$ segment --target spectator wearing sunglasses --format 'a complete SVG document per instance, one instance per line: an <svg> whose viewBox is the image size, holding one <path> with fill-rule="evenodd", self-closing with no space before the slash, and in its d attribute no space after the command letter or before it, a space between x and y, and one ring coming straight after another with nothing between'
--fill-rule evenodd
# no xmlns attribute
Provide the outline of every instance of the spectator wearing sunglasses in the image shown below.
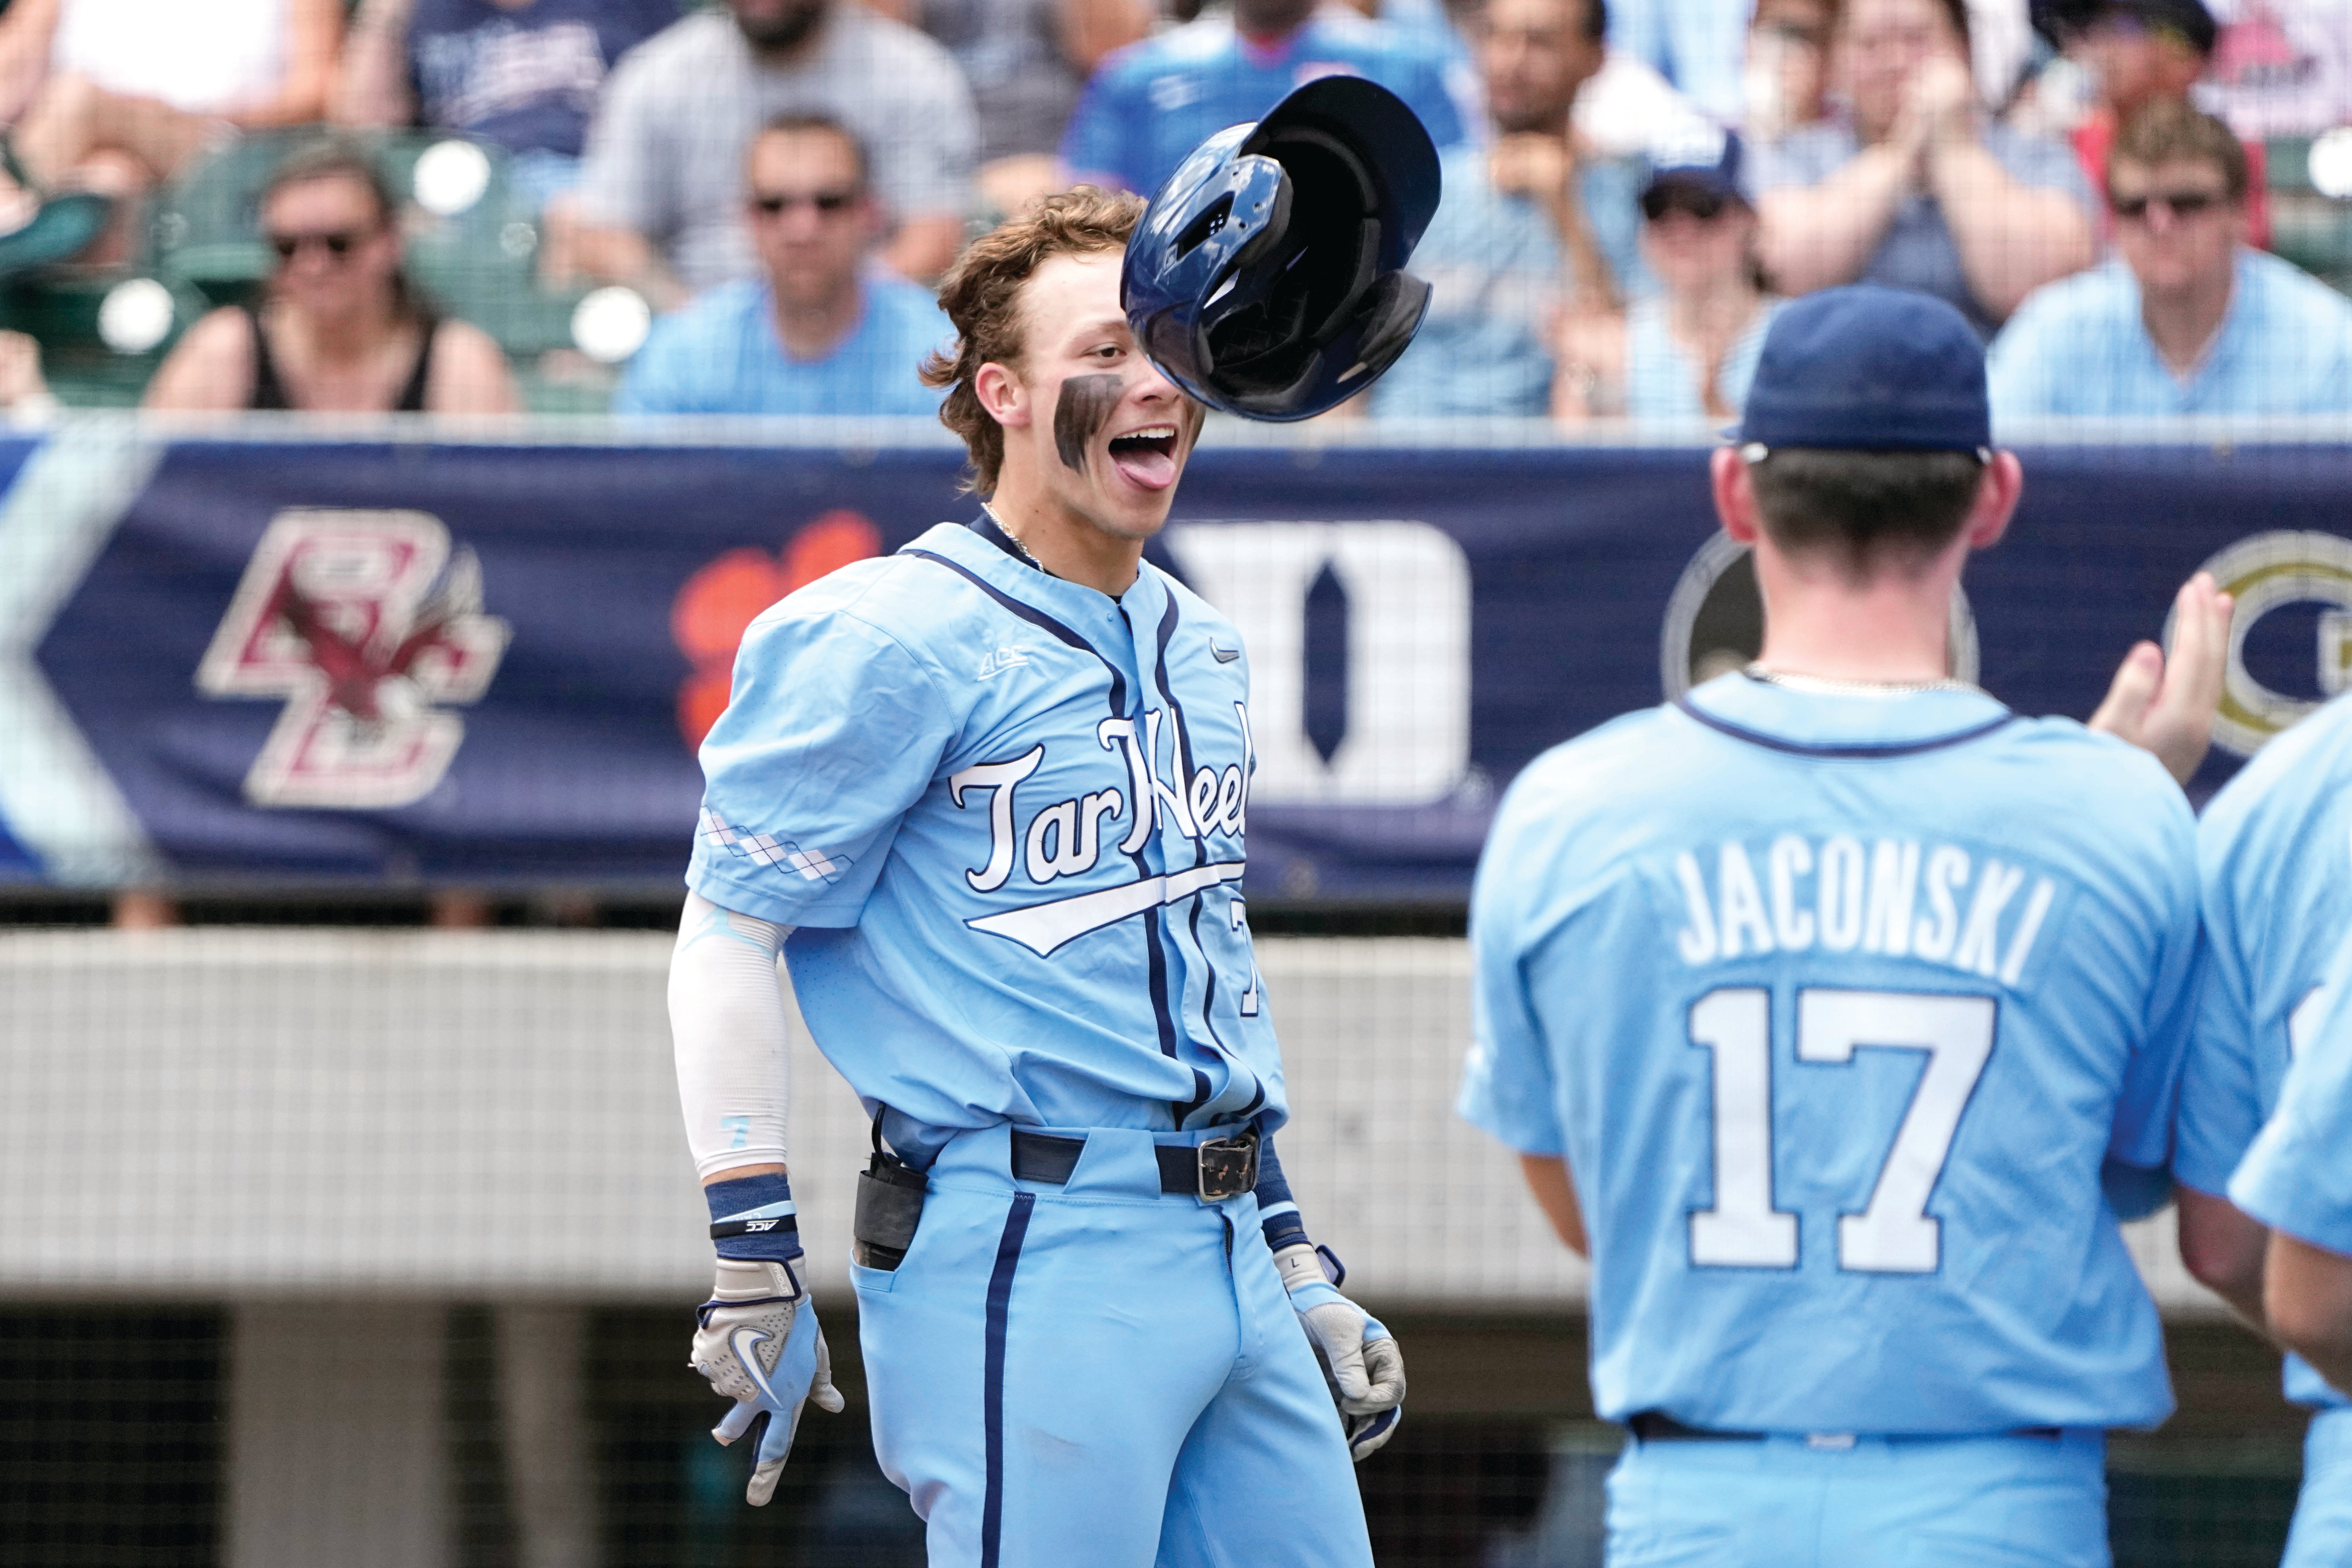
<svg viewBox="0 0 2352 1568"><path fill-rule="evenodd" d="M874 195L892 226L879 254L883 263L909 279L934 279L959 252L972 196L977 130L971 98L962 72L946 49L922 34L852 0L725 0L725 5L701 7L628 52L614 67L587 134L579 184L572 195L572 255L583 274L633 287L665 311L715 285L754 276L761 269L742 212L740 181L745 150L762 124L783 113L824 114L856 134L871 163Z"/></svg>
<svg viewBox="0 0 2352 1568"><path fill-rule="evenodd" d="M1757 216L1742 184L1743 143L1734 133L1715 132L1655 149L1640 196L1642 255L1660 291L1633 300L1623 315L1571 317L1561 325L1552 412L1565 421L1619 415L1647 422L1721 423L1738 416L1771 317L1781 302L1766 296L1756 253Z"/></svg>
<svg viewBox="0 0 2352 1568"><path fill-rule="evenodd" d="M859 141L837 121L819 115L788 114L769 121L749 149L745 211L762 276L719 286L661 321L631 364L614 402L614 412L632 414L933 416L941 395L923 385L917 368L924 356L953 335L931 294L885 271L873 261L885 225Z"/></svg>
<svg viewBox="0 0 2352 1568"><path fill-rule="evenodd" d="M2119 132L2107 163L2107 192L2120 259L2050 287L2031 297L1992 347L1989 372L1995 415L2006 420L2058 416L2252 416L2352 412L2352 304L2287 263L2245 244L2248 166L2242 144L2226 124L2168 99L2145 108Z"/></svg>
<svg viewBox="0 0 2352 1568"><path fill-rule="evenodd" d="M514 412L521 400L502 353L492 338L468 323L437 317L415 294L404 277L397 207L373 164L362 153L331 142L295 153L278 168L259 202L261 226L274 262L263 302L215 310L192 327L160 368L145 395L145 407L163 410L293 410L305 412L482 414Z"/></svg>
<svg viewBox="0 0 2352 1568"><path fill-rule="evenodd" d="M2205 75L2217 43L2217 24L2202 0L2033 0L2033 25L2060 49L2090 89L2087 101L2077 105L2065 132L2093 187L2105 189L2106 159L2119 126L2158 99L2189 100L2192 87ZM2245 143L2249 168L2247 211L2250 244L2268 247L2264 153L2261 142ZM2059 105L2036 105L2045 118Z"/></svg>

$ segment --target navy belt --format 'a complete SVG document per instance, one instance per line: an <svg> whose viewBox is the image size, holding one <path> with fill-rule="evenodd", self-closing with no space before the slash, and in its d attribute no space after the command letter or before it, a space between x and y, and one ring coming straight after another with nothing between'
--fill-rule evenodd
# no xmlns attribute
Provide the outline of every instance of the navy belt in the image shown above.
<svg viewBox="0 0 2352 1568"><path fill-rule="evenodd" d="M1692 1426L1661 1412L1646 1411L1634 1414L1627 1422L1628 1428L1637 1440L1643 1442L1680 1441L1755 1441L1763 1439L1764 1434L1750 1432L1726 1432Z"/></svg>
<svg viewBox="0 0 2352 1568"><path fill-rule="evenodd" d="M1213 1203L1252 1193L1257 1183L1259 1137L1255 1127L1239 1137L1205 1142L1196 1145L1154 1145L1162 1193L1190 1194ZM1086 1140L1015 1130L1011 1134L1011 1170L1016 1179L1058 1184L1068 1182L1085 1148Z"/></svg>
<svg viewBox="0 0 2352 1568"><path fill-rule="evenodd" d="M1772 1434L1714 1430L1689 1426L1660 1411L1645 1411L1632 1415L1625 1425L1639 1442L1730 1441L1734 1442L1762 1441ZM2064 1428L2046 1426L2014 1429L1996 1436L2057 1440L2064 1436ZM1870 1436L1887 1440L1937 1441L1969 1436L1965 1434L1876 1434Z"/></svg>

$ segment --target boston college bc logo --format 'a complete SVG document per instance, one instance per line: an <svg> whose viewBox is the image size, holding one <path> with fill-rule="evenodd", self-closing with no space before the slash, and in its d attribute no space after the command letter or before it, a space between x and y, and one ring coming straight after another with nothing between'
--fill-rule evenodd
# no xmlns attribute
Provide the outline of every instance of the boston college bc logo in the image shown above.
<svg viewBox="0 0 2352 1568"><path fill-rule="evenodd" d="M440 705L472 703L485 693L511 634L507 621L482 614L479 568L470 550L452 552L447 529L437 518L418 511L298 509L278 512L264 533L195 675L198 689L214 697L282 698L287 704L243 783L246 798L263 806L383 809L414 804L442 781L463 739L463 721Z"/></svg>

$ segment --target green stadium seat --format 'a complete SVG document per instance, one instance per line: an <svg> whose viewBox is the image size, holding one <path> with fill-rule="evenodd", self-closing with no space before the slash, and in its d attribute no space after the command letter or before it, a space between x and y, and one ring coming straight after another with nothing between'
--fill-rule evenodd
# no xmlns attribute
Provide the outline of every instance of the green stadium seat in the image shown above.
<svg viewBox="0 0 2352 1568"><path fill-rule="evenodd" d="M2310 138L2279 137L2265 143L2273 251L2345 292L2352 295L2352 202L2326 196L2314 188L2309 175Z"/></svg>
<svg viewBox="0 0 2352 1568"><path fill-rule="evenodd" d="M409 199L416 163L426 151L450 137L404 131L362 140L403 206L409 278L436 309L481 327L497 340L521 373L541 353L570 346L570 318L583 290L550 291L539 287L536 270L539 233L536 219L507 176L504 150L483 144L490 178L480 197L465 210L446 217L429 213ZM168 283L190 288L217 305L256 297L267 278L271 259L258 235L257 202L273 172L289 153L317 137L315 130L243 138L162 193L150 225L149 267Z"/></svg>
<svg viewBox="0 0 2352 1568"><path fill-rule="evenodd" d="M237 302L257 291L268 271L268 252L257 231L256 211L259 195L273 171L288 153L310 138L297 131L243 136L158 192L152 204L142 262L159 276L193 286L215 304Z"/></svg>

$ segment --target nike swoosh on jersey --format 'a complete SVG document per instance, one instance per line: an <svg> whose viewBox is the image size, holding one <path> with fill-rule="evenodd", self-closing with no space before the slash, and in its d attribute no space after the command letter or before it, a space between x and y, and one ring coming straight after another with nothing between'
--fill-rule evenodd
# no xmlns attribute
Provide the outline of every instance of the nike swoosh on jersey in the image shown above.
<svg viewBox="0 0 2352 1568"><path fill-rule="evenodd" d="M1077 937L1148 910L1173 904L1220 883L1239 880L1246 863L1239 860L1205 865L1172 874L1145 878L1133 882L967 921L969 928L1005 937L1044 957Z"/></svg>
<svg viewBox="0 0 2352 1568"><path fill-rule="evenodd" d="M1213 658L1220 663L1230 663L1239 658L1241 650L1237 648L1229 650L1219 646L1212 639L1209 646Z"/></svg>
<svg viewBox="0 0 2352 1568"><path fill-rule="evenodd" d="M756 1358L756 1346L772 1336L763 1331L746 1326L736 1329L730 1336L730 1347L763 1399L772 1405L781 1405L781 1402Z"/></svg>

